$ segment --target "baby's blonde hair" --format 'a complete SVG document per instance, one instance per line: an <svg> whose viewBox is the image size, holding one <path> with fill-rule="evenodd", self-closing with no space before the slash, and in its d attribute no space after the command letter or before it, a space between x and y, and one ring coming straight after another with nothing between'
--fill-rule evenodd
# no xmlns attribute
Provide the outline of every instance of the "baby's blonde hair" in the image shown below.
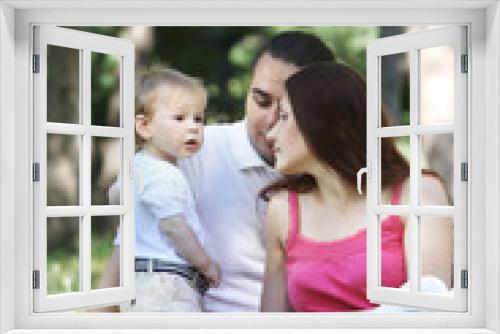
<svg viewBox="0 0 500 334"><path fill-rule="evenodd" d="M152 119L159 103L161 99L165 99L174 98L170 95L180 90L192 92L193 95L201 98L205 106L207 101L207 92L200 79L192 77L170 68L160 67L152 67L141 75L136 88L136 94L135 115L143 115L148 121ZM136 147L139 148L144 144L144 140L139 136L136 135ZM168 92L166 97L161 95Z"/></svg>

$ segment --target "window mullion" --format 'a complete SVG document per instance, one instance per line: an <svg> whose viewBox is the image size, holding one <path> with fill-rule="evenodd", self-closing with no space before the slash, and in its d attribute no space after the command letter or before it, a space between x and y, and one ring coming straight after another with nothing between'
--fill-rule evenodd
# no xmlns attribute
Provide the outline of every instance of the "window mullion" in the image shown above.
<svg viewBox="0 0 500 334"><path fill-rule="evenodd" d="M419 70L418 49L412 49L410 53L410 126L411 131L410 136L410 150L411 154L410 165L410 213L407 224L409 224L408 228L409 252L408 257L410 290L412 294L418 293L419 271L419 237L418 216L414 213L418 205L418 199L420 186L419 183L419 157L418 136L415 130L418 125L419 95Z"/></svg>
<svg viewBox="0 0 500 334"><path fill-rule="evenodd" d="M127 135L126 130L122 128L109 127L103 126L91 126L93 125L86 126L79 124L55 123L51 122L47 122L46 128L48 134L56 134L75 135L82 136L86 134L90 134L92 136L98 136L110 138L122 138Z"/></svg>
<svg viewBox="0 0 500 334"><path fill-rule="evenodd" d="M373 211L378 215L404 215L415 214L418 216L451 216L455 214L455 206L420 206L413 208L408 205L377 205Z"/></svg>
<svg viewBox="0 0 500 334"><path fill-rule="evenodd" d="M91 63L90 52L87 48L82 50L81 75L81 95L82 99L81 106L81 111L82 123L85 129L85 134L83 135L81 156L82 166L81 178L83 183L82 187L83 191L82 203L85 211L81 219L80 236L80 250L81 286L83 292L90 292L91 286L90 277L91 249L91 217L90 213L91 199L91 137L89 129L91 122Z"/></svg>
<svg viewBox="0 0 500 334"><path fill-rule="evenodd" d="M453 134L455 129L454 123L448 123L426 125L422 125L416 124L412 126L399 126L383 127L375 129L375 135L380 138L409 136L411 134L425 135L440 134Z"/></svg>

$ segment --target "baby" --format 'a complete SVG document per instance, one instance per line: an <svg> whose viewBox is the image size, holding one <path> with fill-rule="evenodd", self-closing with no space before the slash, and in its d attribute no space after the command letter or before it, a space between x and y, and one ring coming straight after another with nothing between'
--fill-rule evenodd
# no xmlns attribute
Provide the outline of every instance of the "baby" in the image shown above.
<svg viewBox="0 0 500 334"><path fill-rule="evenodd" d="M176 166L178 158L186 158L196 153L202 145L204 113L207 101L207 94L201 82L179 72L169 69L155 69L142 76L137 89L136 110L136 131L139 149L135 156L136 181L135 198L135 240L136 302L121 307L121 311L172 312L186 312L201 311L201 297L207 288L219 286L222 277L219 265L212 260L203 247L203 237L191 190L183 174Z"/></svg>

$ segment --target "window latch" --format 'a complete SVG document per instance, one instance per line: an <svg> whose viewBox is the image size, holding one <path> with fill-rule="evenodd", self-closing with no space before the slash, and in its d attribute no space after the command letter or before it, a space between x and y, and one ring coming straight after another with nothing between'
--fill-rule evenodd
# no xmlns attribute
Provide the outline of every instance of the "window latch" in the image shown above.
<svg viewBox="0 0 500 334"><path fill-rule="evenodd" d="M364 167L358 170L357 175L357 189L359 194L361 195L362 193L362 175L366 173L368 179L370 176L370 172L371 168L370 163L367 163L367 167Z"/></svg>
<svg viewBox="0 0 500 334"><path fill-rule="evenodd" d="M129 161L129 175L130 179L134 179L136 170L135 168L135 164L134 161Z"/></svg>

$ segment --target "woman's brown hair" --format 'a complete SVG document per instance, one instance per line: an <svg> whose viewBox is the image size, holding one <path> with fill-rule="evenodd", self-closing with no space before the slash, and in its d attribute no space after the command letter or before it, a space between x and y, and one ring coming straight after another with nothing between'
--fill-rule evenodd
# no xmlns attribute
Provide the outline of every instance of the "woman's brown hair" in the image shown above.
<svg viewBox="0 0 500 334"><path fill-rule="evenodd" d="M362 77L348 66L331 62L322 62L304 68L288 78L285 84L296 123L309 149L323 163L334 170L345 183L354 188L356 187L356 175L359 169L366 166L366 84ZM409 164L397 149L392 139L387 138L381 142L382 160L381 180L383 189L394 186L409 176ZM281 189L287 189L299 192L307 192L317 187L316 181L313 176L307 174L286 176L262 190L261 195L264 199L268 199L268 194ZM382 126L386 126L386 116L382 110Z"/></svg>

